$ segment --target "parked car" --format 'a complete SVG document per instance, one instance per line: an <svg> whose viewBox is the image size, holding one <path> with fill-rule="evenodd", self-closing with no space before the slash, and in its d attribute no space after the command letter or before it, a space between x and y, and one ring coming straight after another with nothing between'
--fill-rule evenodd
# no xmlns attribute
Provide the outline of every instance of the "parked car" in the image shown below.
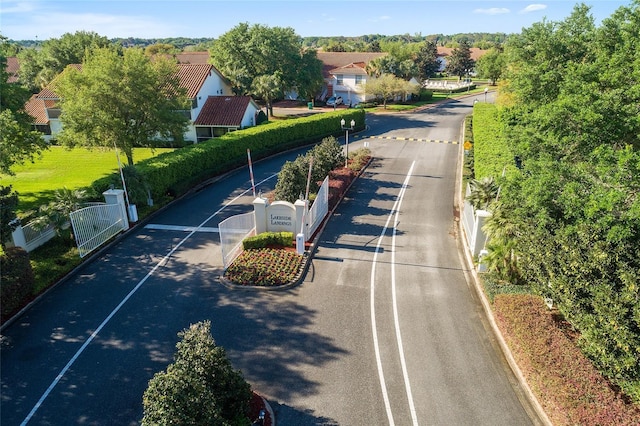
<svg viewBox="0 0 640 426"><path fill-rule="evenodd" d="M335 106L343 104L343 100L342 97L338 96L333 96L329 98L326 103L327 106Z"/></svg>

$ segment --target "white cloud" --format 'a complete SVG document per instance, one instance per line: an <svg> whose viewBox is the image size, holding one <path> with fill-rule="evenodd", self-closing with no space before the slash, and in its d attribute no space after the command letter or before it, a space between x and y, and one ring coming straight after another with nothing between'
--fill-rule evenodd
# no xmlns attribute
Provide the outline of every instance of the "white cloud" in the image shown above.
<svg viewBox="0 0 640 426"><path fill-rule="evenodd" d="M518 13L522 14L544 10L548 7L544 4L530 4Z"/></svg>
<svg viewBox="0 0 640 426"><path fill-rule="evenodd" d="M510 10L507 8L490 8L488 9L476 9L475 8L474 13L479 14L494 15L505 14L510 13Z"/></svg>
<svg viewBox="0 0 640 426"><path fill-rule="evenodd" d="M5 1L3 0L0 4L0 15L3 15L13 13L24 13L33 11L35 8L33 4L29 2L23 2Z"/></svg>

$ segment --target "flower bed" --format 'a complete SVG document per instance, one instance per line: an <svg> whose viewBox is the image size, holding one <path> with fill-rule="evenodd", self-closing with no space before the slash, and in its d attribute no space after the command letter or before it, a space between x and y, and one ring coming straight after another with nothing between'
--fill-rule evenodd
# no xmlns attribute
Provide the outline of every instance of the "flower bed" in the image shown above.
<svg viewBox="0 0 640 426"><path fill-rule="evenodd" d="M285 285L290 283L296 279L302 267L303 256L296 253L293 248L261 248L259 249L251 249L243 251L233 263L225 272L225 278L238 285L251 286L264 286L268 287Z"/></svg>

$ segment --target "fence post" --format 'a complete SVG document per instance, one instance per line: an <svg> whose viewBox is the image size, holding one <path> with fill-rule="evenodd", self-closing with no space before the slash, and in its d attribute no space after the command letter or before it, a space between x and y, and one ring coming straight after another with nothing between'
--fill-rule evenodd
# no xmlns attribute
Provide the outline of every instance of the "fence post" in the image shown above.
<svg viewBox="0 0 640 426"><path fill-rule="evenodd" d="M267 210L268 200L258 197L253 201L255 220L256 235L266 232L267 228Z"/></svg>
<svg viewBox="0 0 640 426"><path fill-rule="evenodd" d="M116 204L120 206L120 215L122 219L122 227L123 231L129 230L129 223L128 219L127 210L124 198L124 190L120 189L111 189L102 193L105 199L106 204Z"/></svg>

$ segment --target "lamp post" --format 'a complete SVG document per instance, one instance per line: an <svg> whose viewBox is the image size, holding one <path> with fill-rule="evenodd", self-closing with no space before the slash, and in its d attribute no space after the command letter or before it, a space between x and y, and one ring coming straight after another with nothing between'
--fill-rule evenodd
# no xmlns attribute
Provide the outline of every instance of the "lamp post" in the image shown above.
<svg viewBox="0 0 640 426"><path fill-rule="evenodd" d="M355 125L355 120L352 119L350 123L350 127L346 127L345 124L346 123L344 119L343 118L340 122L341 124L341 128L346 131L345 140L345 148L346 152L345 161L345 168L348 167L348 145L349 141L348 140L349 130L353 130Z"/></svg>

